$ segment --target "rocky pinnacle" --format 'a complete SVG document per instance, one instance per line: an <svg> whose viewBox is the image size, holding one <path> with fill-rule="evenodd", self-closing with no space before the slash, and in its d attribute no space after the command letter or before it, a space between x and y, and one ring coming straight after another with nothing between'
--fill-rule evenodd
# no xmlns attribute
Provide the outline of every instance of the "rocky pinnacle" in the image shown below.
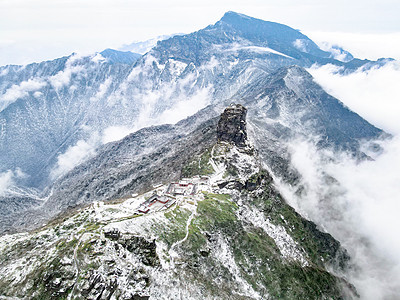
<svg viewBox="0 0 400 300"><path fill-rule="evenodd" d="M247 135L246 126L246 119L247 109L243 106L239 104L232 104L228 107L227 107L221 115L217 128L217 135L218 141L222 141L235 144L236 146L241 147L246 146Z"/></svg>

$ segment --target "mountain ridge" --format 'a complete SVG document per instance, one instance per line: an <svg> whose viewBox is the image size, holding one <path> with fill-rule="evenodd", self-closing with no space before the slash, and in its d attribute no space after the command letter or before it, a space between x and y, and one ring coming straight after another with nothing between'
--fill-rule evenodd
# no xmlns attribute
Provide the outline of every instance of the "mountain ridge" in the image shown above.
<svg viewBox="0 0 400 300"><path fill-rule="evenodd" d="M338 299L358 297L354 287L338 274L348 266L348 255L338 242L327 233L322 232L311 222L306 220L289 207L274 186L272 177L260 165L256 151L246 139L236 147L236 137L246 131L245 118L239 105L229 107L224 111L220 127L214 121L213 128L225 140L217 142L217 133L211 139L212 147L191 157L192 161L183 167L186 177L155 186L142 195L135 195L109 203L97 202L63 216L44 227L29 234L8 235L0 239L0 253L4 259L0 264L0 293L6 296L36 299L50 299L56 297L99 299L175 299L178 295L190 299L213 299L218 298L241 299L314 299L327 298ZM42 256L43 247L53 250ZM211 140L206 132L200 131L207 140ZM29 264L22 269L21 264L29 260Z"/></svg>

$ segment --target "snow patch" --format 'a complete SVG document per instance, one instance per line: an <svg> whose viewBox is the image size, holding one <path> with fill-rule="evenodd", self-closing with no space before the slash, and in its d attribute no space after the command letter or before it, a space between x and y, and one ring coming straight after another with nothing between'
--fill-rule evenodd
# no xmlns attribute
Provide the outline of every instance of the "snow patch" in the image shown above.
<svg viewBox="0 0 400 300"><path fill-rule="evenodd" d="M301 250L299 246L286 231L284 227L277 225L272 224L269 220L264 217L263 213L258 211L254 208L242 206L240 211L239 216L243 217L252 224L256 227L262 228L275 242L281 253L284 258L291 260L296 261L300 263L302 267L308 266L309 264L306 258L304 251Z"/></svg>
<svg viewBox="0 0 400 300"><path fill-rule="evenodd" d="M268 47L263 47L250 45L244 45L237 43L236 43L226 50L225 51L231 52L229 51L236 52L241 50L245 50L258 53L260 54L269 53L278 55L292 59L294 59L294 58L282 53L272 49Z"/></svg>
<svg viewBox="0 0 400 300"><path fill-rule="evenodd" d="M238 283L238 286L242 292L242 296L246 296L255 299L263 299L251 286L247 281L242 278L239 268L236 263L233 255L226 240L219 234L216 243L217 247L212 250L213 255L216 257L217 261L221 263L225 268L227 268L232 275L233 279Z"/></svg>

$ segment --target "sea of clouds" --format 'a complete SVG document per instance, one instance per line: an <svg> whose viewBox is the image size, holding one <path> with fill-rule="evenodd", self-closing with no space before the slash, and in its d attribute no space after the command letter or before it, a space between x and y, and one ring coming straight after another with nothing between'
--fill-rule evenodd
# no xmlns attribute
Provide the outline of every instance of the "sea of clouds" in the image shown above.
<svg viewBox="0 0 400 300"><path fill-rule="evenodd" d="M292 164L302 175L302 184L306 190L300 197L294 188L282 185L281 188L291 205L304 215L315 222L323 229L332 234L348 251L351 257L351 268L344 274L356 287L362 299L396 299L400 293L400 236L397 231L400 226L400 123L398 117L400 113L400 63L390 62L385 65L366 70L362 68L350 74L343 74L339 68L331 65L321 66L314 66L308 70L319 84L328 92L339 99L348 107L376 126L391 134L393 138L363 142L362 149L373 159L360 162L355 160L350 154L318 149L315 138L309 140L301 139L295 140L289 145L292 155Z"/></svg>

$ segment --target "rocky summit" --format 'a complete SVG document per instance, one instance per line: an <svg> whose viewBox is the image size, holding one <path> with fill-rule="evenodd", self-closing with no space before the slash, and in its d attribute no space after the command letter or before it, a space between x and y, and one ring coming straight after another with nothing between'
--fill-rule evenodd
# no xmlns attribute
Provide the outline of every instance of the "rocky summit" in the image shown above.
<svg viewBox="0 0 400 300"><path fill-rule="evenodd" d="M218 123L217 132L218 141L232 143L238 147L242 147L246 145L247 136L246 125L246 119L247 109L243 106L239 104L232 104L226 108L222 114Z"/></svg>

